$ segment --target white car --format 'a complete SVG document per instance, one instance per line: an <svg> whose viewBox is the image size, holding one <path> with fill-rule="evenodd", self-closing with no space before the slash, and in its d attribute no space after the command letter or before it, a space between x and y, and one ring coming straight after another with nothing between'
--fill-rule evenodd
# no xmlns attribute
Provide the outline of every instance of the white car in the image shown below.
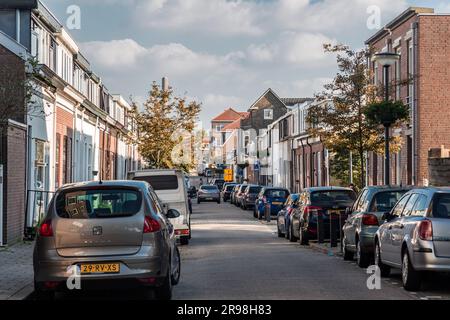
<svg viewBox="0 0 450 320"><path fill-rule="evenodd" d="M175 234L182 245L187 245L191 237L190 212L189 200L187 190L186 177L183 171L172 169L154 169L150 170L146 170L130 172L128 177L132 180L146 181L152 186L157 195L161 200L166 210L171 209L175 209L181 213L180 217L171 220L175 230Z"/></svg>

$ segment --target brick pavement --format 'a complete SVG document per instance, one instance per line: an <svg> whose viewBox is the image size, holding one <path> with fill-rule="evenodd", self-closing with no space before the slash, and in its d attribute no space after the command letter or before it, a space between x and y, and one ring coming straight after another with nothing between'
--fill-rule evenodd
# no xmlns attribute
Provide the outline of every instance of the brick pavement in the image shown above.
<svg viewBox="0 0 450 320"><path fill-rule="evenodd" d="M27 243L19 243L10 247L0 248L0 300L21 300L26 298L33 290L33 275L32 258L34 243L25 242Z"/></svg>

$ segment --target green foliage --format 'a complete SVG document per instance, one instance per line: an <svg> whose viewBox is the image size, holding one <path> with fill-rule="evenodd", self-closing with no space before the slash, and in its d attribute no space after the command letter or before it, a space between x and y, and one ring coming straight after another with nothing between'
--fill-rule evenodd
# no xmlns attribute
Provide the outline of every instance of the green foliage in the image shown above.
<svg viewBox="0 0 450 320"><path fill-rule="evenodd" d="M404 102L398 101L393 102L391 101L383 101L379 102L375 102L368 105L364 111L365 116L370 123L377 125L383 125L388 127L400 121L405 121L409 120L409 108L402 103Z"/></svg>
<svg viewBox="0 0 450 320"><path fill-rule="evenodd" d="M147 162L150 168L180 168L188 172L194 165L194 159L193 155L190 151L192 147L191 139L197 118L201 108L201 105L194 101L188 103L185 98L175 97L172 90L162 90L154 81L147 100L140 110L136 103L133 103L133 111L131 115L137 125L138 137L133 142L137 144L141 154ZM184 161L178 161L181 157Z"/></svg>

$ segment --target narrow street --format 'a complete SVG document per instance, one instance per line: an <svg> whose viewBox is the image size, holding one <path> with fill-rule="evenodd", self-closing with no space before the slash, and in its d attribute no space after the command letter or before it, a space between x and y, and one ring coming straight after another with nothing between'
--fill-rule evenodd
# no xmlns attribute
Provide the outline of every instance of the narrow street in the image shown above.
<svg viewBox="0 0 450 320"><path fill-rule="evenodd" d="M381 290L369 290L365 284L369 275L352 263L343 261L340 257L331 257L308 248L301 248L298 243L290 243L284 239L279 239L276 234L276 225L274 220L268 225L253 218L251 211L244 211L227 203L219 205L206 203L194 206L193 223L193 237L190 245L182 248L182 280L174 291L174 299L275 299L279 300L294 299L410 299L417 297L401 289L399 274L395 273L389 281L398 283L395 285L383 280Z"/></svg>

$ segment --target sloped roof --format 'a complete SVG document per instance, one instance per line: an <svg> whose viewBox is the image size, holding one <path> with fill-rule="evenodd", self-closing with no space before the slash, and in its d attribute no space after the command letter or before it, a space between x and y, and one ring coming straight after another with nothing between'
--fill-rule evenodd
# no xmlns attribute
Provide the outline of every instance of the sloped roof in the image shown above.
<svg viewBox="0 0 450 320"><path fill-rule="evenodd" d="M236 129L239 129L241 125L241 117L233 122L225 126L222 130L223 131L232 131Z"/></svg>
<svg viewBox="0 0 450 320"><path fill-rule="evenodd" d="M229 121L231 122L241 118L242 116L240 112L236 111L232 108L229 108L216 117L211 120L214 121Z"/></svg>
<svg viewBox="0 0 450 320"><path fill-rule="evenodd" d="M286 105L284 105L284 103L276 93L270 88L269 88L250 106L249 110L256 109L256 107L255 107L260 100L264 97L270 93L277 99L286 107Z"/></svg>

